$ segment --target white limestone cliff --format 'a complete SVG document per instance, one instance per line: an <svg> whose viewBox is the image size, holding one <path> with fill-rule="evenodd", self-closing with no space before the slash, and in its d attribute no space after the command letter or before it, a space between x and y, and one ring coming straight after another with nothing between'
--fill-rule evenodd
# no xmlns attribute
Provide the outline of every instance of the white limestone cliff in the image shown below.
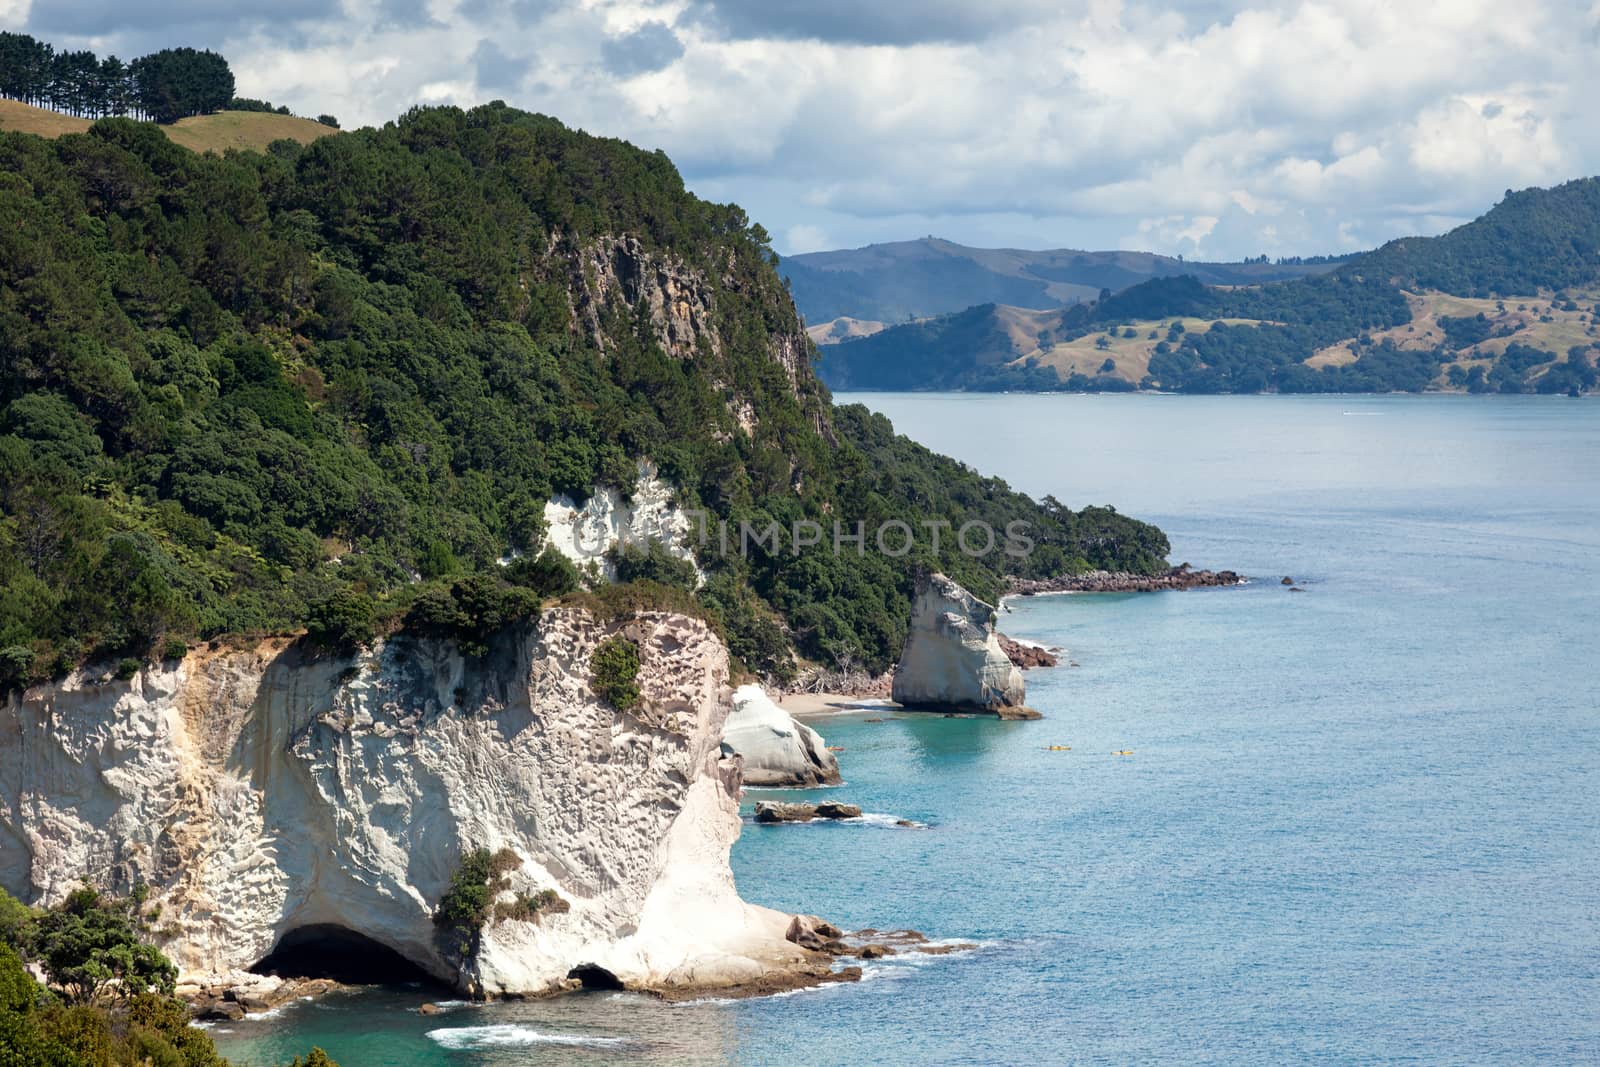
<svg viewBox="0 0 1600 1067"><path fill-rule="evenodd" d="M909 634L892 682L892 699L905 706L920 709L991 712L1006 718L1037 718L1037 713L1026 707L1023 676L1000 646L994 627L996 610L941 573L921 576L915 592Z"/></svg>
<svg viewBox="0 0 1600 1067"><path fill-rule="evenodd" d="M164 946L189 983L225 981L260 961L290 932L327 923L360 933L466 992L490 996L557 990L576 968L602 968L628 987L666 991L810 981L829 967L784 938L792 916L745 904L737 895L727 860L738 831L739 763L719 755L729 703L727 650L702 622L664 613L607 625L576 609L551 609L535 622L501 632L483 658L466 658L448 641L398 637L359 657L318 655L287 639L204 649L121 682L82 673L11 696L0 710L0 885L26 901L49 904L86 878L117 891L143 881L160 907ZM431 916L464 850L476 846L516 853L511 893L554 889L571 907L533 922L498 919L484 929L478 958L463 966L441 948ZM640 647L642 704L635 712L617 712L592 693L587 662L596 645L619 629Z"/></svg>
<svg viewBox="0 0 1600 1067"><path fill-rule="evenodd" d="M608 550L621 545L643 548L651 541L659 541L671 555L694 565L698 581L705 577L696 563L689 543L695 527L690 515L674 504L672 486L660 479L655 466L641 462L637 481L627 501L612 487L597 487L581 507L568 496L558 496L545 504L543 516L547 528L545 542L581 568L594 563L606 579L615 579L615 567L604 557Z"/></svg>
<svg viewBox="0 0 1600 1067"><path fill-rule="evenodd" d="M743 759L743 776L746 784L754 786L793 786L806 787L838 783L840 779L837 758L828 750L822 737L810 727L797 721L771 700L760 685L749 684L738 687L733 698L733 709L724 728L722 743Z"/></svg>

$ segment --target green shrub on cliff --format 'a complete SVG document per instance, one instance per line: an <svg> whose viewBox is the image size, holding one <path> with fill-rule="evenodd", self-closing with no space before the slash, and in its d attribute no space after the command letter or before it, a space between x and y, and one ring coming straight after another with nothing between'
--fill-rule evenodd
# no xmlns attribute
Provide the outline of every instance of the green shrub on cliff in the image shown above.
<svg viewBox="0 0 1600 1067"><path fill-rule="evenodd" d="M441 948L449 955L463 961L470 960L476 955L482 928L493 914L494 898L508 887L507 875L521 863L509 848L491 852L484 847L464 852L447 888L434 912L433 921L439 932Z"/></svg>
<svg viewBox="0 0 1600 1067"><path fill-rule="evenodd" d="M637 704L641 695L637 680L640 667L639 651L635 643L622 636L614 636L601 643L591 655L590 664L593 688L596 694L618 710L628 711Z"/></svg>

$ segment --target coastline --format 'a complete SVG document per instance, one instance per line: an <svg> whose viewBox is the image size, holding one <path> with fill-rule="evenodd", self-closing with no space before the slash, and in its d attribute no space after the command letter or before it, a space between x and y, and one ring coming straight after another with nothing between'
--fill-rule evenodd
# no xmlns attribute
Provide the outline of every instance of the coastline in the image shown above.
<svg viewBox="0 0 1600 1067"><path fill-rule="evenodd" d="M1181 591L1196 588L1226 587L1246 584L1250 578L1231 570L1194 570L1184 564L1157 575L1142 575L1125 572L1092 571L1076 575L1065 575L1042 579L1011 578L1002 599L1043 595L1079 593L1131 593Z"/></svg>

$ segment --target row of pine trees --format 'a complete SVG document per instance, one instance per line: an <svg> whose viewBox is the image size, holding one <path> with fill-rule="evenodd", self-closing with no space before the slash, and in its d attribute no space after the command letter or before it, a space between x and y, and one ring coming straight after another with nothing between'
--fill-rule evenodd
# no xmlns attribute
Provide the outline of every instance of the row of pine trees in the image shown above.
<svg viewBox="0 0 1600 1067"><path fill-rule="evenodd" d="M126 63L112 55L100 60L93 51L56 51L54 46L25 34L0 32L0 96L84 118L125 115L166 124L187 116L214 112L227 107L233 98L235 81L226 59L219 54L186 47L162 50Z"/></svg>

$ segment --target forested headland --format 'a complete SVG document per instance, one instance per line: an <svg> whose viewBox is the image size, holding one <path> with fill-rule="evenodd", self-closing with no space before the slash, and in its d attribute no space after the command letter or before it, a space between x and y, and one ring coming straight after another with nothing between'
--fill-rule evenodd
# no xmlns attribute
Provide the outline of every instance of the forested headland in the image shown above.
<svg viewBox="0 0 1600 1067"><path fill-rule="evenodd" d="M881 670L899 653L916 569L936 566L992 598L1008 573L1039 575L1094 568L1150 572L1166 566L1161 531L1107 509L1040 503L912 443L862 408L835 409L811 370L796 313L763 231L738 208L692 197L667 158L499 105L418 109L385 126L259 152L196 155L171 143L156 126L113 117L58 140L0 134L0 684L21 685L106 656L130 670L201 640L305 627L332 646L407 627L451 634L466 642L577 588L577 572L542 545L542 505L558 492L582 499L600 485L630 490L641 458L656 463L684 506L750 525L853 522L1030 523L1035 552L967 557L949 538L900 558L855 550L703 558L704 585L659 552L619 560L626 604L671 602L710 618L747 668L781 678L794 669L793 655ZM708 325L689 350L667 353L643 303L585 304L598 252L622 236L705 303ZM799 363L773 357L774 338L796 338Z"/></svg>
<svg viewBox="0 0 1600 1067"><path fill-rule="evenodd" d="M1509 393L1583 393L1600 383L1600 178L1588 178L1552 188L1511 192L1485 216L1439 237L1399 239L1315 277L1245 286L1212 286L1191 275L1153 279L1043 316L989 304L892 328L825 348L819 373L835 388L921 389L1126 390L1140 388L1187 392L1349 392L1455 390Z"/></svg>

